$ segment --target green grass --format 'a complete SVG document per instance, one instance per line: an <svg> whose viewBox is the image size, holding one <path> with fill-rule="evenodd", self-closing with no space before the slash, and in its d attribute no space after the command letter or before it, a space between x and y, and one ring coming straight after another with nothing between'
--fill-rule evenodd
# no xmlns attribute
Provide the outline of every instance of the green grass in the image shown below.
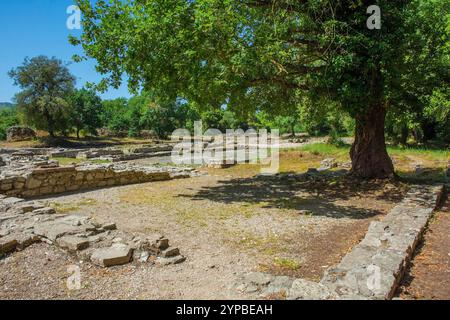
<svg viewBox="0 0 450 320"><path fill-rule="evenodd" d="M431 149L420 147L405 147L389 146L387 149L389 154L393 156L415 156L422 157L426 158L430 160L441 161L450 161L450 150L443 150ZM331 157L335 157L339 159L348 159L349 155L350 147L349 145L338 147L328 144L322 143L313 144L304 146L299 149L302 151L309 152L317 155Z"/></svg>
<svg viewBox="0 0 450 320"><path fill-rule="evenodd" d="M58 157L54 157L53 160L57 160L61 166L69 165L74 164L78 164L84 162L88 162L96 164L100 164L111 163L111 161L107 160L95 159L97 160L89 160L72 158Z"/></svg>
<svg viewBox="0 0 450 320"><path fill-rule="evenodd" d="M317 144L312 144L301 147L300 150L305 152L309 152L312 154L325 157L333 157L343 161L349 161L349 154L350 146L337 147L329 144L321 143L315 143Z"/></svg>
<svg viewBox="0 0 450 320"><path fill-rule="evenodd" d="M430 160L441 161L450 161L450 150L442 150L422 148L412 147L388 147L388 153L395 156L396 155L400 156L404 155L424 157Z"/></svg>
<svg viewBox="0 0 450 320"><path fill-rule="evenodd" d="M285 258L275 258L274 261L274 265L277 267L282 269L295 271L301 268L301 264L296 261L291 259Z"/></svg>
<svg viewBox="0 0 450 320"><path fill-rule="evenodd" d="M83 160L74 158L56 157L55 157L51 159L53 160L57 160L58 161L60 165L64 166L65 165L69 165L75 163L77 164L83 162Z"/></svg>
<svg viewBox="0 0 450 320"><path fill-rule="evenodd" d="M389 154L394 161L394 165L396 172L400 177L417 182L423 181L436 182L446 182L445 171L450 162L450 151L443 149L434 149L423 147L411 147L389 146L387 149ZM350 145L339 147L323 143L302 146L299 150L324 158L332 157L340 161L350 161L349 154ZM417 173L416 170L417 165L427 169L423 173ZM291 150L290 152L295 152Z"/></svg>

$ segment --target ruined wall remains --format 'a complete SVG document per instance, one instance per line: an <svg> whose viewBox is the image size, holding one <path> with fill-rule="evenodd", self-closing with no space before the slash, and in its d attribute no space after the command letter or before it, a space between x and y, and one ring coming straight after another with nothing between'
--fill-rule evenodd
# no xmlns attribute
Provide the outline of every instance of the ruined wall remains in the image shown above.
<svg viewBox="0 0 450 320"><path fill-rule="evenodd" d="M167 180L171 179L171 173L167 170L152 170L144 168L138 168L120 167L108 165L95 165L78 167L72 166L48 168L35 168L23 173L10 173L4 172L0 177L0 193L11 196L27 198L46 195L53 194L112 186Z"/></svg>

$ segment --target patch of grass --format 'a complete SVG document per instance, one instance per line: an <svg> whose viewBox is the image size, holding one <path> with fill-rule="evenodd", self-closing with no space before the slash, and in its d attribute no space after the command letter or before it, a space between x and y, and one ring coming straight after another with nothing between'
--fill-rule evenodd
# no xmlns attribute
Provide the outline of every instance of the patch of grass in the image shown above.
<svg viewBox="0 0 450 320"><path fill-rule="evenodd" d="M78 211L84 206L92 206L97 204L97 200L88 198L75 202L52 202L48 205L53 208L58 212L56 213L64 214L73 212Z"/></svg>
<svg viewBox="0 0 450 320"><path fill-rule="evenodd" d="M282 269L287 270L296 271L301 268L301 264L296 261L292 259L286 258L280 258L276 257L273 262L274 266Z"/></svg>
<svg viewBox="0 0 450 320"><path fill-rule="evenodd" d="M392 156L417 156L429 159L431 160L444 161L444 160L449 161L450 157L450 150L444 150L432 149L420 147L409 147L389 146L387 149L389 154ZM339 147L330 144L322 143L315 143L317 144L312 144L301 147L299 150L311 153L315 155L319 155L327 157L331 156L336 157L339 159L348 159L349 157L350 145Z"/></svg>
<svg viewBox="0 0 450 320"><path fill-rule="evenodd" d="M74 163L77 164L83 162L83 160L74 158L59 157L55 157L51 159L53 160L57 160L61 166L69 165Z"/></svg>
<svg viewBox="0 0 450 320"><path fill-rule="evenodd" d="M420 158L427 159L433 161L450 161L450 150L442 150L422 148L406 147L396 147L392 146L388 148L388 153L393 156L415 156Z"/></svg>
<svg viewBox="0 0 450 320"><path fill-rule="evenodd" d="M407 147L389 146L387 149L389 154L394 161L394 166L398 175L406 179L432 181L440 182L445 180L445 170L450 162L450 151L445 149L440 150L421 147ZM293 154L298 150L308 154L320 157L320 159L331 157L339 161L344 162L350 161L349 154L350 145L339 147L323 143L318 143L304 146L299 149L289 150L288 152ZM427 169L424 174L417 175L415 171L416 166L420 166Z"/></svg>
<svg viewBox="0 0 450 320"><path fill-rule="evenodd" d="M277 254L284 254L289 251L288 247L284 244L283 240L277 235L273 233L269 232L265 236L259 235L246 231L232 231L230 230L226 232L226 237L231 244L238 248L255 251L266 256L271 257Z"/></svg>
<svg viewBox="0 0 450 320"><path fill-rule="evenodd" d="M340 161L350 161L349 155L350 145L340 146L335 146L330 144L320 143L313 144L307 145L300 148L301 151L308 152L312 154L317 156L328 157L333 157Z"/></svg>
<svg viewBox="0 0 450 320"><path fill-rule="evenodd" d="M55 209L57 213L62 214L78 211L80 208L79 206L73 205L67 203L63 203L53 202L55 203L51 203L50 206L51 207Z"/></svg>
<svg viewBox="0 0 450 320"><path fill-rule="evenodd" d="M111 163L111 161L106 159L101 159L89 160L73 158L59 157L54 157L53 160L57 160L61 166L69 165L74 164L79 164L85 162L87 162L95 164L104 164Z"/></svg>

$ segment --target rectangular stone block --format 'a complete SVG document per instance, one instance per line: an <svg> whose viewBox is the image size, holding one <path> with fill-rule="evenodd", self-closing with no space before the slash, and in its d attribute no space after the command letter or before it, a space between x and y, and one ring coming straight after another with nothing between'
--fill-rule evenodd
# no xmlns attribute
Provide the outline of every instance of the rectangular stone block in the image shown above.
<svg viewBox="0 0 450 320"><path fill-rule="evenodd" d="M79 251L86 249L89 247L89 243L88 239L75 236L64 236L58 239L57 238L57 243L61 248L66 249L72 252Z"/></svg>

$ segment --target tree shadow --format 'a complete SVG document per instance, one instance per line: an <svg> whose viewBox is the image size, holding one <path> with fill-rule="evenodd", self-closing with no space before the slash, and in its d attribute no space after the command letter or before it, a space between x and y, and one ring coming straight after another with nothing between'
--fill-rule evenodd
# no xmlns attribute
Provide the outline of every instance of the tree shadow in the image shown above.
<svg viewBox="0 0 450 320"><path fill-rule="evenodd" d="M443 168L439 168L421 167L419 171L415 170L400 170L396 173L399 175L401 181L409 184L430 185L441 183L445 183L449 181L446 175L446 170Z"/></svg>
<svg viewBox="0 0 450 320"><path fill-rule="evenodd" d="M373 196L373 199L381 199L387 202L395 203L401 200L404 194L401 188L392 187L390 191L382 192L386 182L378 182L374 183L355 180L347 176L338 177L328 174L319 174L312 176L305 174L295 174L291 173L271 177L265 176L256 176L248 178L240 178L228 180L221 180L218 185L210 187L204 187L193 195L177 195L181 197L185 197L191 200L207 200L227 204L259 204L264 208L290 209L302 212L309 211L312 216L322 216L336 218L366 219L384 213L380 210L359 207L349 204L341 205L335 202L360 198L364 199L365 194L372 192L377 192L377 196Z"/></svg>

